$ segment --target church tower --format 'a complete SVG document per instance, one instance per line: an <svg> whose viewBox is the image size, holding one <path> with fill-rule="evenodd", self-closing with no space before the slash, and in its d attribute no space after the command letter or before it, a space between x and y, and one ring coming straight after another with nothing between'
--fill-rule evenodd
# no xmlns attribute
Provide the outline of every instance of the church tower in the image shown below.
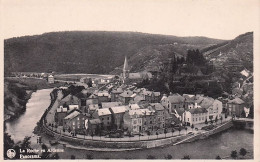
<svg viewBox="0 0 260 162"><path fill-rule="evenodd" d="M125 55L125 59L123 69L123 83L125 83L129 76L129 71L130 71L127 58Z"/></svg>

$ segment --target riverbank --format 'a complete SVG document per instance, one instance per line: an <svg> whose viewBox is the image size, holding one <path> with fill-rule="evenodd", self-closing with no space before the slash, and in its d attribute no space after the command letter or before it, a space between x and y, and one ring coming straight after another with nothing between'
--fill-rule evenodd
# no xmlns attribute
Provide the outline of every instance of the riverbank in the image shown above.
<svg viewBox="0 0 260 162"><path fill-rule="evenodd" d="M58 86L62 86L66 83L61 83L49 84L46 80L37 78L21 78L9 77L4 79L4 120L5 122L12 121L20 117L26 110L26 105L28 101L31 97L32 93L37 91L37 90L53 88Z"/></svg>
<svg viewBox="0 0 260 162"><path fill-rule="evenodd" d="M26 111L26 105L32 94L35 90L33 89L31 89L25 85L18 83L5 81L4 86L4 121L11 121L18 118L21 115Z"/></svg>

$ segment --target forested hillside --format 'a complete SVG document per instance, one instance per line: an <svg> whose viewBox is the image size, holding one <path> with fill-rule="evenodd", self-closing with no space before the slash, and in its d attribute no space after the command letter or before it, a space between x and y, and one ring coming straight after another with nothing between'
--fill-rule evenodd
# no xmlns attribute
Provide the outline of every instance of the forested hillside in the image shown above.
<svg viewBox="0 0 260 162"><path fill-rule="evenodd" d="M4 41L4 51L5 75L12 71L23 71L44 72L53 71L65 73L109 73L117 67L123 64L124 56L133 57L133 62L139 61L145 59L148 57L165 57L174 52L181 55L186 54L187 49L194 48L201 48L224 42L223 40L213 39L202 37L181 37L130 32L92 32L77 31L73 32L56 32L33 36L28 36L8 39Z"/></svg>

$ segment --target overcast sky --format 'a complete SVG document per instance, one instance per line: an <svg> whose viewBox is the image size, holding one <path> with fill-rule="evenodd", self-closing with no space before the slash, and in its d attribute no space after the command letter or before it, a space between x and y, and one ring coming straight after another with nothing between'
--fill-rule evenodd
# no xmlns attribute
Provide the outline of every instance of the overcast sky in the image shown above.
<svg viewBox="0 0 260 162"><path fill-rule="evenodd" d="M147 0L131 1L115 0L110 2L93 0L89 1L79 0L46 0L42 1L36 0L0 0L2 13L1 24L4 38L8 38L27 35L32 35L55 31L66 31L81 30L92 31L96 30L107 31L135 31L140 32L172 35L181 36L204 36L222 39L232 39L240 34L250 31L253 31L256 27L256 18L259 14L260 1L252 0L197 0L169 0L145 1Z"/></svg>

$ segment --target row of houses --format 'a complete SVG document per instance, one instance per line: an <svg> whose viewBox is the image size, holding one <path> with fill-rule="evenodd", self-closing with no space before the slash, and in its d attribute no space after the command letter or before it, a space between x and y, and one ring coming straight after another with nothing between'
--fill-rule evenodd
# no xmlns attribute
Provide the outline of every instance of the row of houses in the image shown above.
<svg viewBox="0 0 260 162"><path fill-rule="evenodd" d="M205 122L205 120L213 120L221 117L223 110L230 115L241 116L241 114L244 109L244 101L238 98L222 103L222 100L214 99L213 98L197 94L196 95L188 94L173 94L160 96L162 95L158 92L149 91L143 88L138 89L136 88L131 89L127 88L118 87L107 91L98 91L89 96L82 95L69 95L60 100L60 107L56 110L55 119L59 126L63 126L65 129L76 130L82 129L86 132L97 133L102 130L126 130L131 133L136 134L143 132L156 130L160 128L170 127L177 124L181 124L194 125Z"/></svg>

